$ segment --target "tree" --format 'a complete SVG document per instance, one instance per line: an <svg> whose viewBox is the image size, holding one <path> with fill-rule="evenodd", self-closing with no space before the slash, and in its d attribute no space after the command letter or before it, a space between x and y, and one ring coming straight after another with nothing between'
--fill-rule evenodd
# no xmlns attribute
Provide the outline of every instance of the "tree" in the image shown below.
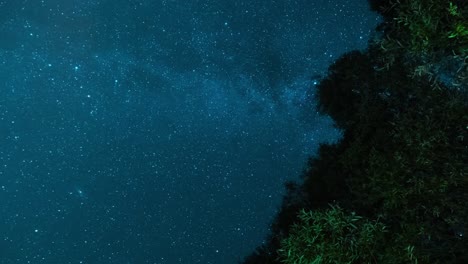
<svg viewBox="0 0 468 264"><path fill-rule="evenodd" d="M279 251L280 257L285 264L341 264L364 263L417 263L413 245L405 247L392 243L388 243L386 236L387 231L385 225L377 220L371 221L352 212L348 213L337 205L331 205L329 209L325 210L311 211L302 210L299 215L300 222L293 226L290 236L283 240L281 249Z"/></svg>

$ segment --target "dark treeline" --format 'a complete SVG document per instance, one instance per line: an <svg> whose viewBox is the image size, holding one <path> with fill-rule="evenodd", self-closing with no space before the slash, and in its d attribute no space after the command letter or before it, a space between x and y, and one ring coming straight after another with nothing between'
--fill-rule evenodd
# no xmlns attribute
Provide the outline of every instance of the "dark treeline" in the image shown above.
<svg viewBox="0 0 468 264"><path fill-rule="evenodd" d="M287 191L278 214L274 220L267 243L259 247L241 263L248 264L263 263L468 263L468 241L466 232L468 216L468 112L466 91L468 84L468 1L418 0L370 1L371 8L382 15L385 20L378 27L365 52L356 51L346 54L335 62L317 87L318 110L331 116L344 133L342 140L334 145L321 145L317 156L310 159L299 183L289 182L285 184Z"/></svg>

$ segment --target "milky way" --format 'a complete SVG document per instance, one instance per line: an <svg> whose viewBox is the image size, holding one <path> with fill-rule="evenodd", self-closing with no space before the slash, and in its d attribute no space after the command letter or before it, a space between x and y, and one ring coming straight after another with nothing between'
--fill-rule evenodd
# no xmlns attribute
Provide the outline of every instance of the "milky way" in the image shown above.
<svg viewBox="0 0 468 264"><path fill-rule="evenodd" d="M0 211L0 263L132 263L234 263L261 244L280 202L285 180L297 180L308 156L314 154L320 144L339 140L340 134L329 118L315 112L314 85L333 61L346 51L365 48L370 34L378 22L377 16L369 11L365 1L235 1L178 1L172 0L150 1L65 1L61 0L21 1L0 1Z"/></svg>

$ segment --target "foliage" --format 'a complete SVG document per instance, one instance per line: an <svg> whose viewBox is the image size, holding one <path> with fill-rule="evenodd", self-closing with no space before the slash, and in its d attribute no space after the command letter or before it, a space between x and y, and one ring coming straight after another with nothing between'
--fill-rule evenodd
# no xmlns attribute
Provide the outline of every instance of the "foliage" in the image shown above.
<svg viewBox="0 0 468 264"><path fill-rule="evenodd" d="M321 112L330 115L335 121L338 127L345 129L349 128L359 121L359 113L364 102L371 100L378 100L371 91L375 88L371 85L377 81L377 76L373 73L375 72L373 62L369 55L358 51L353 51L340 58L329 67L329 75L321 81L317 87L318 91L318 107Z"/></svg>
<svg viewBox="0 0 468 264"><path fill-rule="evenodd" d="M468 220L468 166L468 116L467 91L468 3L464 0L455 1L429 0L393 0L379 1L375 0L372 7L384 14L385 22L380 26L384 35L364 52L354 51L340 58L330 67L328 76L323 79L318 86L319 111L332 117L343 131L343 138L337 144L320 146L318 156L310 159L300 185L289 188L280 211L272 226L273 231L265 248L251 257L250 263L372 263L417 263L445 264L468 263L468 242L465 232ZM363 250L365 244L361 240L361 231L376 225L388 231L368 233L379 243L366 246L376 250ZM350 229L350 222L357 227ZM330 208L328 204L340 204Z"/></svg>
<svg viewBox="0 0 468 264"><path fill-rule="evenodd" d="M374 7L379 5L386 21L379 26L378 30L384 33L381 37L374 37L372 45L379 47L381 52L378 58L381 65L377 70L387 70L399 59L403 59L404 67L408 69L412 77L425 78L432 82L430 86L439 89L439 81L444 81L444 84L457 89L468 89L467 79L468 73L468 2L463 0L455 1L431 0L392 0L380 1L370 0Z"/></svg>
<svg viewBox="0 0 468 264"><path fill-rule="evenodd" d="M292 264L333 264L372 263L417 263L417 257L415 256L414 247L410 245L405 248L397 245L392 245L392 250L388 250L389 246L385 238L386 226L382 223L378 221L371 221L352 212L348 213L337 205L331 205L329 209L317 211L308 211L302 210L299 215L300 223L293 225L291 234L288 238L283 240L282 246L279 253L283 263Z"/></svg>
<svg viewBox="0 0 468 264"><path fill-rule="evenodd" d="M454 261L462 255L468 244L454 235L450 229L454 226L461 225L468 219L465 204L468 200L468 176L466 168L467 152L466 147L468 116L466 104L456 92L426 89L421 88L421 94L414 98L412 107L403 111L393 120L387 143L391 152L374 148L363 158L368 161L365 177L354 177L350 182L356 195L366 199L366 205L377 209L392 225L392 231L401 234L401 241L414 244L436 263L448 263ZM412 90L416 90L418 86L414 86Z"/></svg>
<svg viewBox="0 0 468 264"><path fill-rule="evenodd" d="M458 54L467 54L468 34L468 8L461 8L456 4L450 1L432 0L397 0L391 1L391 5L386 11L393 10L395 15L392 28L399 29L389 36L393 39L399 39L400 46L411 51L414 55L429 54L443 50L454 52Z"/></svg>

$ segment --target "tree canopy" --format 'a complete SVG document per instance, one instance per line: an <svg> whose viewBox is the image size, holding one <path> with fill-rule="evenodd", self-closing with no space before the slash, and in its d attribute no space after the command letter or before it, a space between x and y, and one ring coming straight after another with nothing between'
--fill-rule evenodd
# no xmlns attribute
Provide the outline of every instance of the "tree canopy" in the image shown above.
<svg viewBox="0 0 468 264"><path fill-rule="evenodd" d="M267 242L244 260L245 264L262 263L468 263L468 241L465 233L468 216L468 143L468 109L467 104L468 68L468 5L467 1L417 0L370 1L372 8L381 13L384 19L365 52L354 51L344 55L334 63L317 87L318 110L331 116L343 131L343 140L331 145L321 145L317 157L311 157L300 183L286 183L287 191L279 213L272 224L272 231Z"/></svg>

